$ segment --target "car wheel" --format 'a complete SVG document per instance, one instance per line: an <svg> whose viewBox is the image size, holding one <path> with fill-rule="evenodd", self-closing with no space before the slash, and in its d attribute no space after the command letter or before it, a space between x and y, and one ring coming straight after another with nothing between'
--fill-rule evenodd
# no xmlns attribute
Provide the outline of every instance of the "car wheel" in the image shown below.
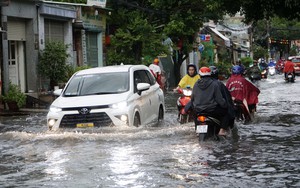
<svg viewBox="0 0 300 188"><path fill-rule="evenodd" d="M138 127L139 127L141 123L140 122L140 117L138 113L136 113L134 117L133 126Z"/></svg>
<svg viewBox="0 0 300 188"><path fill-rule="evenodd" d="M159 121L163 120L164 118L164 111L162 105L159 109L158 120Z"/></svg>

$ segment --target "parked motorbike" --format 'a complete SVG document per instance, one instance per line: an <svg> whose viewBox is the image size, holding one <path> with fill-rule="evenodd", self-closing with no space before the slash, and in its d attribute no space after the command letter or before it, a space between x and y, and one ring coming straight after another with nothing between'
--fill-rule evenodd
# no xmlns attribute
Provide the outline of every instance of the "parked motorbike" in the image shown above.
<svg viewBox="0 0 300 188"><path fill-rule="evenodd" d="M217 136L220 130L220 120L207 114L197 114L197 117L195 121L195 132L199 134L199 141L201 142L211 138L215 140L217 140L220 138Z"/></svg>
<svg viewBox="0 0 300 188"><path fill-rule="evenodd" d="M287 73L285 76L287 77L285 77L285 81L288 82L293 83L295 81L295 77L294 73L290 72L291 73Z"/></svg>
<svg viewBox="0 0 300 188"><path fill-rule="evenodd" d="M178 93L182 95L177 99L177 107L179 112L178 113L178 120L181 124L193 121L193 117L192 112L191 110L186 113L184 109L186 105L190 102L191 98L192 90L190 87L189 87L182 89L178 89Z"/></svg>

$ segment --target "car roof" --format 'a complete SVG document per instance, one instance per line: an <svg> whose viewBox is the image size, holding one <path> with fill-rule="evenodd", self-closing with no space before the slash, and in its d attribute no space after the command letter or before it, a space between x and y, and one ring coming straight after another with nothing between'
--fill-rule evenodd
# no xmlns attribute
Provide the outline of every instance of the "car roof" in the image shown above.
<svg viewBox="0 0 300 188"><path fill-rule="evenodd" d="M290 56L287 58L294 59L300 59L300 56Z"/></svg>
<svg viewBox="0 0 300 188"><path fill-rule="evenodd" d="M108 66L92 68L82 70L77 72L76 75L96 74L101 73L118 72L129 72L130 69L135 69L133 70L140 69L146 69L148 68L144 65L114 65L112 66Z"/></svg>

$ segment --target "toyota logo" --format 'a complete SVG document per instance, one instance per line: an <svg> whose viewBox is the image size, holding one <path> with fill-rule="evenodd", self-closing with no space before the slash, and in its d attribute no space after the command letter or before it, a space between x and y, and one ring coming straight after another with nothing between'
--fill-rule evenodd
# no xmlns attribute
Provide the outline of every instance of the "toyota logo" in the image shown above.
<svg viewBox="0 0 300 188"><path fill-rule="evenodd" d="M87 108L81 108L79 111L80 114L87 114L91 111Z"/></svg>

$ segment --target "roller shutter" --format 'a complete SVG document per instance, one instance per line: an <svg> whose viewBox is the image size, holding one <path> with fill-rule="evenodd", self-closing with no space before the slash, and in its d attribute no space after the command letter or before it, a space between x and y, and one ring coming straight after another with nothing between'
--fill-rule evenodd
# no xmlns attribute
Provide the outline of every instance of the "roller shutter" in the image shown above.
<svg viewBox="0 0 300 188"><path fill-rule="evenodd" d="M7 34L8 40L17 41L25 41L26 39L26 31L25 22L12 20L9 20L7 23Z"/></svg>

